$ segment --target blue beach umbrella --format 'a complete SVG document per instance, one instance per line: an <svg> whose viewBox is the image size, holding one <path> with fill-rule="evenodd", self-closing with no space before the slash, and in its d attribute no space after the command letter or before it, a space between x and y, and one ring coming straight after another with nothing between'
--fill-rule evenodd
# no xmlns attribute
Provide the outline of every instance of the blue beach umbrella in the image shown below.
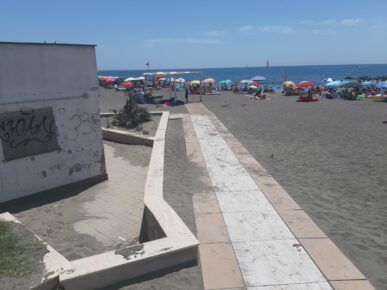
<svg viewBox="0 0 387 290"><path fill-rule="evenodd" d="M331 88L338 87L341 85L341 81L332 81L327 83L326 82L325 87Z"/></svg>
<svg viewBox="0 0 387 290"><path fill-rule="evenodd" d="M376 83L376 87L381 88L387 88L387 82L381 82L377 84Z"/></svg>
<svg viewBox="0 0 387 290"><path fill-rule="evenodd" d="M253 81L264 81L268 79L262 76L258 75L250 79Z"/></svg>
<svg viewBox="0 0 387 290"><path fill-rule="evenodd" d="M374 87L375 85L375 83L371 81L365 81L361 83L361 86L364 87Z"/></svg>

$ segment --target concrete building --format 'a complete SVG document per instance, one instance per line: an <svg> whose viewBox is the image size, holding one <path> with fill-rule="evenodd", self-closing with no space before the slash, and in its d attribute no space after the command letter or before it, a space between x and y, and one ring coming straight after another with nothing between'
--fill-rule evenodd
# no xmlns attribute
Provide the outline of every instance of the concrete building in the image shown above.
<svg viewBox="0 0 387 290"><path fill-rule="evenodd" d="M106 173L99 112L99 95L95 51L95 46L89 45L27 43L10 43L0 42L0 203L36 193L45 191L75 183L93 180L102 180L107 178ZM56 192L50 191L50 195Z"/></svg>

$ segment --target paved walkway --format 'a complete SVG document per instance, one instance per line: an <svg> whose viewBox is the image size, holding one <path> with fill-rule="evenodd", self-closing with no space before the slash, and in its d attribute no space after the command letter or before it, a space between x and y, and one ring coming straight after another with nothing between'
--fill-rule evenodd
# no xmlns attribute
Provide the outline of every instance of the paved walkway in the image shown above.
<svg viewBox="0 0 387 290"><path fill-rule="evenodd" d="M267 172L228 131L218 119L201 104L188 104L187 108L191 115L185 119L187 154L191 153L191 158L208 171L208 182L212 184L214 190L196 194L194 198L197 230L200 243L200 257L205 289L293 290L362 289L374 289L358 270L325 235Z"/></svg>
<svg viewBox="0 0 387 290"><path fill-rule="evenodd" d="M109 179L90 187L82 187L75 190L65 190L64 194L60 199L48 200L50 198L42 198L35 203L30 203L27 208L21 210L15 209L14 214L21 222L51 245L69 260L74 260L102 253L114 249L122 243L133 244L138 243L144 207L143 196L149 161L152 148L145 146L133 146L104 141L106 165ZM61 194L56 191L57 196Z"/></svg>

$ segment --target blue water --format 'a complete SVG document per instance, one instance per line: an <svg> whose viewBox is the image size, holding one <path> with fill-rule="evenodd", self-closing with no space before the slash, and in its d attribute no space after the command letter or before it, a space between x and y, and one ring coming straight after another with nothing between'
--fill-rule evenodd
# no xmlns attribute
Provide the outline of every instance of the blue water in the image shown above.
<svg viewBox="0 0 387 290"><path fill-rule="evenodd" d="M150 70L150 72L163 71L200 71L204 73L197 75L187 75L182 77L189 80L198 79L204 79L210 77L216 79L217 81L222 80L229 79L233 81L238 81L244 79L249 79L257 75L261 75L267 78L269 83L282 83L286 72L288 76L288 80L299 82L305 80L312 81L318 83L323 79L330 77L337 79L343 79L348 76L387 76L387 64L381 64L379 65L324 65L302 66L282 66L266 68L262 67L225 68L190 69L166 69ZM101 75L108 75L124 77L137 77L143 74L147 70L105 70L97 72Z"/></svg>

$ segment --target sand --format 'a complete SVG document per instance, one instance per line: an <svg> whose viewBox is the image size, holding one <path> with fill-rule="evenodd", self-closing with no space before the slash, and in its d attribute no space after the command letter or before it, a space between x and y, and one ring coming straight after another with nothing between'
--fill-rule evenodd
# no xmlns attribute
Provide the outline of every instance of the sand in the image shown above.
<svg viewBox="0 0 387 290"><path fill-rule="evenodd" d="M363 101L325 100L313 103L296 103L296 97L284 97L280 95L273 95L269 101L249 100L247 95L236 95L232 93L224 93L220 96L204 96L203 102L243 144L248 150L275 178L368 278L377 289L387 289L387 141L387 125L382 123L387 117L387 103L380 103L367 100Z"/></svg>

